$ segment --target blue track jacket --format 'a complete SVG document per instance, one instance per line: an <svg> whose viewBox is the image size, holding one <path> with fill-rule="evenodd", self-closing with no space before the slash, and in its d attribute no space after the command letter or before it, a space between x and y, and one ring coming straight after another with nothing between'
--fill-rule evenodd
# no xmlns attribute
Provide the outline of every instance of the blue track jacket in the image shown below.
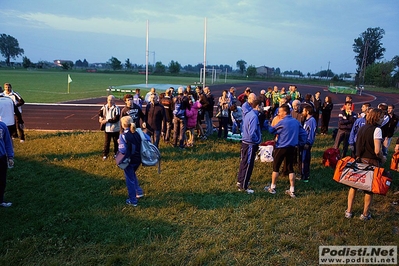
<svg viewBox="0 0 399 266"><path fill-rule="evenodd" d="M350 133L349 140L349 145L354 145L356 141L357 137L357 134L360 128L366 124L366 118L364 117L360 118L358 118L354 123Z"/></svg>
<svg viewBox="0 0 399 266"><path fill-rule="evenodd" d="M0 156L4 156L5 155L9 158L7 159L12 159L14 156L13 146L11 138L7 127L5 123L1 121L0 122Z"/></svg>
<svg viewBox="0 0 399 266"><path fill-rule="evenodd" d="M307 134L305 130L301 126L300 122L295 119L290 115L287 115L274 126L276 127L269 126L269 132L272 134L277 134L278 136L275 146L277 148L284 148L289 147L302 146L306 144Z"/></svg>
<svg viewBox="0 0 399 266"><path fill-rule="evenodd" d="M262 139L260 126L258 117L259 113L257 110L253 109L249 111L244 115L242 130L243 130L242 135L242 142L248 144L254 145L256 144L260 144Z"/></svg>
<svg viewBox="0 0 399 266"><path fill-rule="evenodd" d="M305 120L304 123L303 127L307 134L306 144L311 145L313 145L315 140L316 131L317 127L315 118L313 116L308 119Z"/></svg>

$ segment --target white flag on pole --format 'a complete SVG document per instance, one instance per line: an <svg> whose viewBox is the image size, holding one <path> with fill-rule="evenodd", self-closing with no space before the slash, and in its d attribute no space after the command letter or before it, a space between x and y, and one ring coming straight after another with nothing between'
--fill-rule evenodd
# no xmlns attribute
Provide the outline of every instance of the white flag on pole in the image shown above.
<svg viewBox="0 0 399 266"><path fill-rule="evenodd" d="M68 84L72 82L72 80L69 74L68 75Z"/></svg>

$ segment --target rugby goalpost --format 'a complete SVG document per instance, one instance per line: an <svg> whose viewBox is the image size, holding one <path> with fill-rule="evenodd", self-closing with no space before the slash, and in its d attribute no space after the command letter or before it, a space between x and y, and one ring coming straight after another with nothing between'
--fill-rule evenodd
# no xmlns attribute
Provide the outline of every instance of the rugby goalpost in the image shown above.
<svg viewBox="0 0 399 266"><path fill-rule="evenodd" d="M214 84L217 78L217 73L216 69L212 68L212 69L201 68L200 71L200 84L205 84L205 80L206 76L207 73L211 73L211 84Z"/></svg>
<svg viewBox="0 0 399 266"><path fill-rule="evenodd" d="M201 68L200 73L200 84L202 84L204 88L206 85L206 74L207 72L211 72L211 79L212 85L216 80L216 71L214 68L210 70L206 70L206 56L207 36L207 19L205 16L204 23L204 55L203 68ZM148 86L148 76L149 56L149 20L147 20L146 23L146 52L145 50L146 58L146 69L145 82L147 88Z"/></svg>

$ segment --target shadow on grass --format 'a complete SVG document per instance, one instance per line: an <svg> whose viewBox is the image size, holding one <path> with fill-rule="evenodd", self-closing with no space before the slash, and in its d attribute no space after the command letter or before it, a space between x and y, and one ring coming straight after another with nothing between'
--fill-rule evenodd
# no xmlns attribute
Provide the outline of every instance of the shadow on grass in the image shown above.
<svg viewBox="0 0 399 266"><path fill-rule="evenodd" d="M35 135L30 134L29 136L29 140L44 139L50 139L56 137L61 137L76 136L84 134L86 134L91 131L53 131L55 132L51 132L42 134L33 134Z"/></svg>
<svg viewBox="0 0 399 266"><path fill-rule="evenodd" d="M74 152L62 153L52 153L42 154L41 157L50 162L55 161L61 161L76 158L87 158L98 157L98 161L102 159L102 153L98 151L91 151L93 152L79 153ZM114 160L111 155L111 157L108 158L108 160ZM112 154L113 154L113 152L109 153Z"/></svg>
<svg viewBox="0 0 399 266"><path fill-rule="evenodd" d="M143 208L165 208L178 207L184 209L190 208L194 208L202 210L213 210L225 208L234 208L238 207L243 204L246 204L254 200L256 198L241 192L236 191L232 192L227 191L197 192L175 192L171 191L162 194L162 195L151 196L142 200L143 204L142 203Z"/></svg>
<svg viewBox="0 0 399 266"><path fill-rule="evenodd" d="M14 203L12 207L8 209L0 215L0 222L2 226L2 232L0 236L0 243L8 242L18 246L16 239L22 240L29 238L34 238L37 244L36 249L40 250L37 255L51 253L51 249L60 249L59 245L75 246L79 243L113 243L123 245L139 244L157 239L179 238L182 231L180 226L158 218L147 219L148 215L140 214L140 210L125 204L126 194L124 181L106 175L97 175L77 170L29 160L20 160L18 166L9 171L6 197ZM112 191L123 191L119 194Z"/></svg>

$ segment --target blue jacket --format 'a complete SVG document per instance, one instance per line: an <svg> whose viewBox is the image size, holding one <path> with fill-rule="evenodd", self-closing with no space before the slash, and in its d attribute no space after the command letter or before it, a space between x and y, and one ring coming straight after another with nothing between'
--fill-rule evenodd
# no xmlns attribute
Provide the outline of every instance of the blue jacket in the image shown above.
<svg viewBox="0 0 399 266"><path fill-rule="evenodd" d="M315 140L316 131L317 127L315 118L313 116L308 119L305 120L304 123L303 127L307 134L306 144L311 145L313 145Z"/></svg>
<svg viewBox="0 0 399 266"><path fill-rule="evenodd" d="M123 133L119 135L119 142L118 151L127 156L125 157L130 157L131 161L131 164L140 164L141 162L141 138L139 133L138 132L132 133L129 129L125 129Z"/></svg>
<svg viewBox="0 0 399 266"><path fill-rule="evenodd" d="M357 119L353 125L352 129L351 130L349 138L349 145L354 145L356 141L357 137L357 134L360 128L366 124L366 118L364 117Z"/></svg>
<svg viewBox="0 0 399 266"><path fill-rule="evenodd" d="M14 157L13 146L11 138L7 127L5 123L1 121L0 122L0 156L2 156L7 155L8 159L12 159Z"/></svg>
<svg viewBox="0 0 399 266"><path fill-rule="evenodd" d="M305 130L301 126L300 122L295 119L290 115L287 115L274 126L276 127L269 127L269 132L272 134L277 134L278 136L275 146L277 148L293 147L298 146L302 146L306 144L307 134Z"/></svg>
<svg viewBox="0 0 399 266"><path fill-rule="evenodd" d="M262 139L261 136L261 130L258 117L259 113L257 110L252 109L251 111L247 112L245 116L244 115L242 130L242 142L244 143L253 145L260 144Z"/></svg>
<svg viewBox="0 0 399 266"><path fill-rule="evenodd" d="M246 102L241 106L243 115L244 118L246 114L252 110L253 110L252 106L247 102Z"/></svg>

